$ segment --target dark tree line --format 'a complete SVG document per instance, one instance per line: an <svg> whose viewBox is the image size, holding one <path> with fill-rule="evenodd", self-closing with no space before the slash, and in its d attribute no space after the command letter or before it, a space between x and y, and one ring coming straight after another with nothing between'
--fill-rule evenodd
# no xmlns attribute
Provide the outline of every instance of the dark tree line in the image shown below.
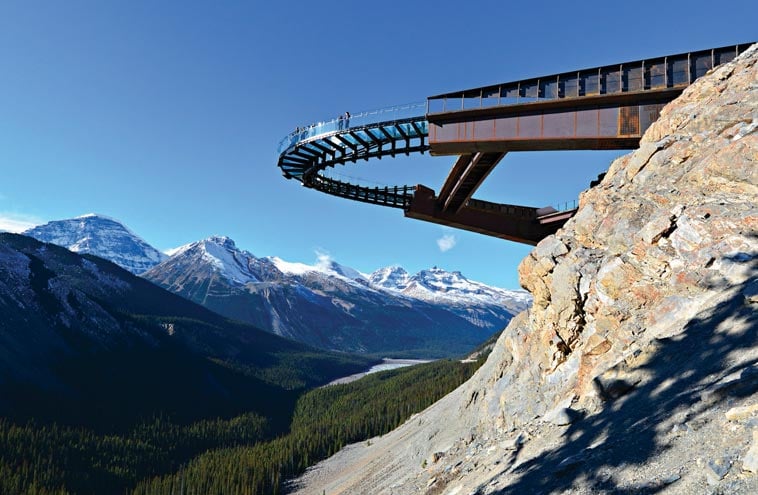
<svg viewBox="0 0 758 495"><path fill-rule="evenodd" d="M283 482L302 473L307 467L336 452L348 443L360 441L391 431L412 415L435 402L469 378L481 363L437 362L374 374L349 384L324 387L304 393L296 403L289 432L283 435L271 426L278 420L250 413L229 419L202 420L188 425L178 425L162 415L136 426L127 432L109 433L91 429L31 421L22 425L0 418L0 494L56 495L69 494L130 493L134 495L161 494L281 494Z"/></svg>
<svg viewBox="0 0 758 495"><path fill-rule="evenodd" d="M253 414L246 414L229 420L203 420L188 426L179 426L161 417L141 424L128 434L112 435L99 433L83 428L38 424L33 421L20 426L0 418L0 494L124 493L146 476L173 471L195 456L210 449L225 448L258 442L266 436L267 422L263 417Z"/></svg>
<svg viewBox="0 0 758 495"><path fill-rule="evenodd" d="M413 414L426 408L467 380L481 363L462 363L451 361L438 361L429 364L375 374L353 383L316 389L303 395L297 403L290 433L275 440L254 445L206 452L172 475L141 482L135 490L134 495L169 495L177 493L259 494L281 494L283 482L302 473L309 466L335 453L347 444L368 439L389 432L401 424Z"/></svg>

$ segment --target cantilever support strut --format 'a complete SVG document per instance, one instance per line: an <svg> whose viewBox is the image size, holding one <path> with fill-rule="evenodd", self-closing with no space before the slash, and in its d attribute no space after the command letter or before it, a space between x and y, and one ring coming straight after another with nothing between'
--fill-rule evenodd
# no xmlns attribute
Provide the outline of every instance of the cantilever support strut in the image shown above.
<svg viewBox="0 0 758 495"><path fill-rule="evenodd" d="M440 203L433 190L418 184L410 205L404 212L407 217L471 231L519 243L534 245L547 236L556 232L572 215L560 215L551 220L540 217L538 208L494 203L471 199L468 204L456 211L444 210L440 207Z"/></svg>

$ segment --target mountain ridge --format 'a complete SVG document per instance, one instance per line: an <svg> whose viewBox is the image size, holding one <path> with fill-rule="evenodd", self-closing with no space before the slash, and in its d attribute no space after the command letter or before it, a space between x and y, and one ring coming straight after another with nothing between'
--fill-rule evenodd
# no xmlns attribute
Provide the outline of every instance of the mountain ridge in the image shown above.
<svg viewBox="0 0 758 495"><path fill-rule="evenodd" d="M103 257L170 290L226 316L244 321L276 334L322 348L365 353L402 352L395 357L447 357L465 353L504 327L512 316L529 306L530 298L525 291L511 291L468 280L459 272L450 272L434 267L412 275L397 267L384 267L367 274L341 264L326 256L321 256L315 265L291 262L272 256L258 258L248 251L241 249L228 236L214 235L170 250L171 256L158 252L118 220L98 214L89 214L71 219L56 221L28 230L23 234L77 251ZM394 272L394 282L382 276Z"/></svg>
<svg viewBox="0 0 758 495"><path fill-rule="evenodd" d="M330 260L322 259L316 266L287 262L276 257L257 258L249 252L238 249L234 241L227 237L214 236L183 246L171 257L144 274L145 278L229 317L246 321L273 332L323 348L363 352L409 352L416 357L431 357L423 354L424 349L446 356L464 353L477 345L501 328L514 314L527 306L528 299L517 293L478 284L475 291L478 298L460 299L458 306L450 305L454 297L435 298L428 292L417 297L371 283L371 277ZM488 300L480 296L485 289L497 294ZM501 304L502 299L507 299L509 304Z"/></svg>

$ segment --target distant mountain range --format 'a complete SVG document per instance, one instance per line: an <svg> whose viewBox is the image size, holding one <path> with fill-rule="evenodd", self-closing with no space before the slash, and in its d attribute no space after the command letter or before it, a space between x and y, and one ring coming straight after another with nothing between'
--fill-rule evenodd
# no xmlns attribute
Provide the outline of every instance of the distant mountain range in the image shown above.
<svg viewBox="0 0 758 495"><path fill-rule="evenodd" d="M104 257L173 292L225 316L249 323L265 330L321 348L366 353L383 353L401 356L439 357L463 354L506 326L511 317L527 307L531 298L525 291L509 291L468 280L460 273L433 268L411 275L400 267L386 267L367 275L332 261L313 266L285 261L276 257L259 258L237 247L232 239L216 236L173 249L170 258L156 250L115 220L97 215L88 215L74 219L54 222L26 231L25 235Z"/></svg>
<svg viewBox="0 0 758 495"><path fill-rule="evenodd" d="M186 299L169 292L99 257L75 254L66 249L16 234L0 234L0 415L22 420L29 417L93 425L107 420L107 426L125 425L163 413L184 422L203 417L228 416L251 410L270 418L289 408L295 396L291 390L318 385L344 375L362 370L368 363L367 359L322 351L264 332L248 324L232 321Z"/></svg>

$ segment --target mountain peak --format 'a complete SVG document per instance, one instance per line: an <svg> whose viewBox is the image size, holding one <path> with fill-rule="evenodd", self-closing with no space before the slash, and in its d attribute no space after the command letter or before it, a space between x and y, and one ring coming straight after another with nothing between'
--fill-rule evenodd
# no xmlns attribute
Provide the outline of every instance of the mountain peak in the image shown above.
<svg viewBox="0 0 758 495"><path fill-rule="evenodd" d="M403 290L407 285L410 277L407 271L400 266L396 265L381 268L370 274L368 278L371 285L380 288L392 290Z"/></svg>
<svg viewBox="0 0 758 495"><path fill-rule="evenodd" d="M118 221L111 217L97 213L88 213L81 215L80 215L73 218L78 220L82 219L101 219L113 221L119 223Z"/></svg>
<svg viewBox="0 0 758 495"><path fill-rule="evenodd" d="M236 242L227 236L212 235L201 242L205 242L215 244L231 250L237 250Z"/></svg>
<svg viewBox="0 0 758 495"><path fill-rule="evenodd" d="M399 266L389 266L375 271L368 278L370 286L376 289L392 292L398 292L407 297L435 303L444 303L453 308L469 309L475 306L497 306L506 308L515 314L528 307L531 301L531 296L524 291L512 291L488 285L467 279L460 271L449 272L436 266L422 270L412 276L403 268Z"/></svg>
<svg viewBox="0 0 758 495"><path fill-rule="evenodd" d="M342 265L330 258L320 259L315 268L322 272L328 273L330 272L352 280L365 280L365 276L361 273L353 268Z"/></svg>
<svg viewBox="0 0 758 495"><path fill-rule="evenodd" d="M243 252L238 249L234 240L226 236L213 235L206 238L188 243L178 247L171 249L166 252L170 257L181 254L193 249L205 251L211 250L212 251L219 248L235 252Z"/></svg>
<svg viewBox="0 0 758 495"><path fill-rule="evenodd" d="M171 257L157 269L166 271L179 270L187 270L190 266L194 270L200 269L206 271L210 270L221 275L233 284L244 284L260 281L260 276L256 272L257 268L263 262L250 253L239 249L230 237L214 235L207 238L170 250Z"/></svg>
<svg viewBox="0 0 758 495"><path fill-rule="evenodd" d="M447 275L461 278L467 278L459 271L448 271L442 268L436 266L432 266L432 267L428 269L422 270L416 276L422 275L447 276Z"/></svg>
<svg viewBox="0 0 758 495"><path fill-rule="evenodd" d="M89 213L74 218L54 221L26 230L23 234L41 241L58 245L78 253L92 254L109 260L131 272L137 274L143 273L165 259L166 255L158 251L117 220L100 214Z"/></svg>

